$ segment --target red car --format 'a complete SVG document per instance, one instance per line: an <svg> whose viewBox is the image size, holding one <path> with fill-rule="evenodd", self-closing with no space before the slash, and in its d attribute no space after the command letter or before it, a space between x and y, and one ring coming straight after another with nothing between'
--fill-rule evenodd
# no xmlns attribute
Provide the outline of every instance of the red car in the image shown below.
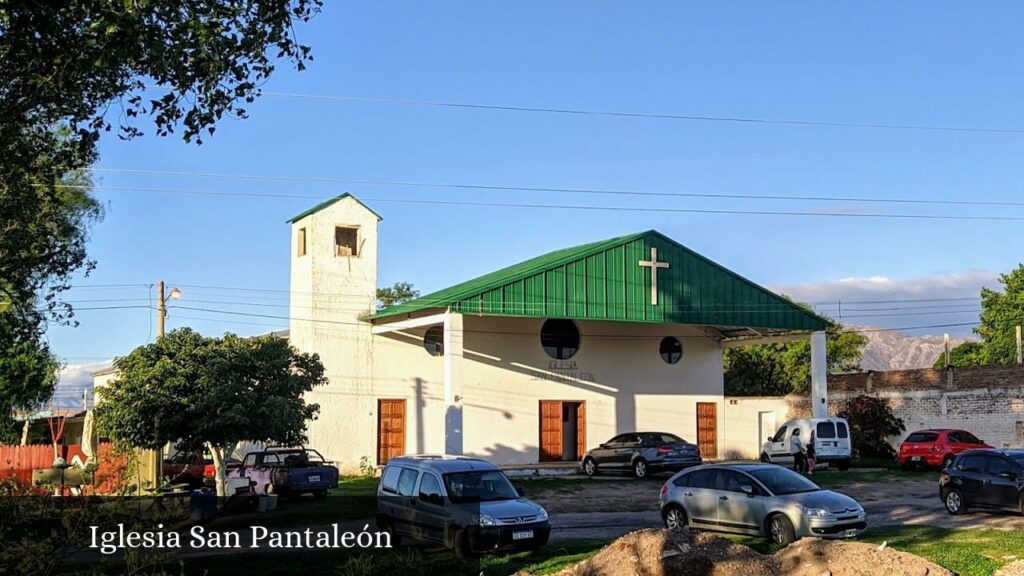
<svg viewBox="0 0 1024 576"><path fill-rule="evenodd" d="M943 470L954 456L966 450L984 448L992 448L969 432L956 429L930 429L910 433L901 444L897 461L902 468L921 467L937 467Z"/></svg>

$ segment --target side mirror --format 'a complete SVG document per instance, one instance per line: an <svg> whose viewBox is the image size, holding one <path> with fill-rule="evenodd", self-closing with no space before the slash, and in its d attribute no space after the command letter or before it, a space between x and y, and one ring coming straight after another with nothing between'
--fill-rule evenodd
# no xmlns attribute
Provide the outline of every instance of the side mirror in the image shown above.
<svg viewBox="0 0 1024 576"><path fill-rule="evenodd" d="M740 486L741 491L745 493L749 497L755 497L755 492L753 486L745 484Z"/></svg>
<svg viewBox="0 0 1024 576"><path fill-rule="evenodd" d="M773 441L773 437L771 436L767 437L766 440L770 442Z"/></svg>

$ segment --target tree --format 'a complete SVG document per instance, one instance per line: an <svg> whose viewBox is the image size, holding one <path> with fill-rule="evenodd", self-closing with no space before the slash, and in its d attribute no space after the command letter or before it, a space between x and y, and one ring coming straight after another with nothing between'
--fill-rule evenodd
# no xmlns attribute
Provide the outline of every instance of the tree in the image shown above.
<svg viewBox="0 0 1024 576"><path fill-rule="evenodd" d="M307 422L318 415L319 405L305 403L304 394L325 383L324 369L317 355L297 352L286 340L269 336L242 338L232 334L219 338L205 337L189 329L178 329L153 343L138 348L113 362L119 376L106 387L96 408L97 420L101 431L121 446L158 449L171 442L181 451L210 450L215 464L218 495L224 496L224 457L241 441L270 442L292 445L305 443Z"/></svg>
<svg viewBox="0 0 1024 576"><path fill-rule="evenodd" d="M981 289L981 303L982 309L979 326L974 331L982 338L982 351L969 359L988 365L1003 365L1016 363L1016 347L1015 326L1024 324L1024 264L1020 264L1017 268L998 277L1003 290L999 291L986 288Z"/></svg>
<svg viewBox="0 0 1024 576"><path fill-rule="evenodd" d="M984 353L984 343L977 341L967 341L955 347L950 350L950 366L956 367L977 366L985 364ZM945 354L941 353L932 366L936 369L944 369L946 365L945 362Z"/></svg>
<svg viewBox="0 0 1024 576"><path fill-rule="evenodd" d="M245 105L254 101L280 58L301 70L310 58L309 48L296 41L294 23L308 20L320 10L320 0L180 0L173 2L122 2L111 0L68 0L57 2L6 0L0 4L0 276L0 306L15 316L0 334L0 349L28 351L33 358L48 350L42 337L47 322L71 322L73 308L58 300L73 274L93 268L85 250L90 228L103 216L100 205L89 194L91 183L86 170L98 159L97 142L102 133L116 129L122 139L143 134L138 118L150 116L159 136L180 129L184 140L199 143L203 135L213 135L216 123L224 116L246 117ZM23 389L20 369L0 374L0 419L9 416L9 408L39 399L36 390L21 398L10 392ZM50 370L53 362L35 362L36 368ZM50 376L37 374L28 381L46 382Z"/></svg>
<svg viewBox="0 0 1024 576"><path fill-rule="evenodd" d="M895 459L897 453L887 439L902 433L905 429L904 422L894 414L887 400L873 396L862 395L846 400L838 411L838 416L848 420L854 452L860 457Z"/></svg>
<svg viewBox="0 0 1024 576"><path fill-rule="evenodd" d="M412 284L408 282L398 282L391 286L377 289L377 310L379 311L391 306L398 305L419 297L420 294L418 290L414 289Z"/></svg>
<svg viewBox="0 0 1024 576"><path fill-rule="evenodd" d="M790 342L755 345L726 349L724 353L725 378L725 392L730 395L745 396L774 396L806 392L810 384L810 343L808 338ZM827 328L826 351L829 373L838 373L858 370L860 358L867 339L860 333L844 331L839 324L833 323Z"/></svg>

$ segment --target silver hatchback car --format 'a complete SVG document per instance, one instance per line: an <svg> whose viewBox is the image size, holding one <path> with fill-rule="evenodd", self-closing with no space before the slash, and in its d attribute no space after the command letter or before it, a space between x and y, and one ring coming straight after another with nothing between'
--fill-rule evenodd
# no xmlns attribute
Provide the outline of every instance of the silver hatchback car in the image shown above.
<svg viewBox="0 0 1024 576"><path fill-rule="evenodd" d="M676 474L663 485L660 496L661 513L666 526L672 530L685 526L722 532L764 536L778 544L785 545L805 536L828 538L846 538L856 536L866 528L866 513L859 503L847 496L821 488L803 476L789 469L774 464L744 463L699 466Z"/></svg>

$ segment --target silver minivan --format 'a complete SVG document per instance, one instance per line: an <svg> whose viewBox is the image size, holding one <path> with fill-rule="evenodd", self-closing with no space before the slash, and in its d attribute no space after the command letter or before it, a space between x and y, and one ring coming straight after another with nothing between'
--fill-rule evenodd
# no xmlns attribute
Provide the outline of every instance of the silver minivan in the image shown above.
<svg viewBox="0 0 1024 576"><path fill-rule="evenodd" d="M852 442L848 423L844 418L831 417L818 419L812 418L790 420L784 423L772 437L767 438L761 448L760 461L782 465L793 465L793 456L791 449L791 442L795 430L800 430L799 436L804 446L808 445L813 431L814 435L816 461L820 464L834 464L841 470L845 470L849 467L852 456Z"/></svg>
<svg viewBox="0 0 1024 576"><path fill-rule="evenodd" d="M412 455L390 459L382 474L377 493L377 525L392 534L392 545L397 545L402 539L443 545L461 556L470 556L482 553L538 549L549 541L550 527L547 512L538 504L523 498L501 470L491 463L479 459L447 455Z"/></svg>
<svg viewBox="0 0 1024 576"><path fill-rule="evenodd" d="M660 506L662 517L667 528L679 529L685 526L716 531L767 537L777 544L786 545L801 537L844 538L856 536L866 528L866 513L858 502L840 493L822 489L807 478L787 468L772 464L754 463L705 465L685 470L673 476L661 489Z"/></svg>

